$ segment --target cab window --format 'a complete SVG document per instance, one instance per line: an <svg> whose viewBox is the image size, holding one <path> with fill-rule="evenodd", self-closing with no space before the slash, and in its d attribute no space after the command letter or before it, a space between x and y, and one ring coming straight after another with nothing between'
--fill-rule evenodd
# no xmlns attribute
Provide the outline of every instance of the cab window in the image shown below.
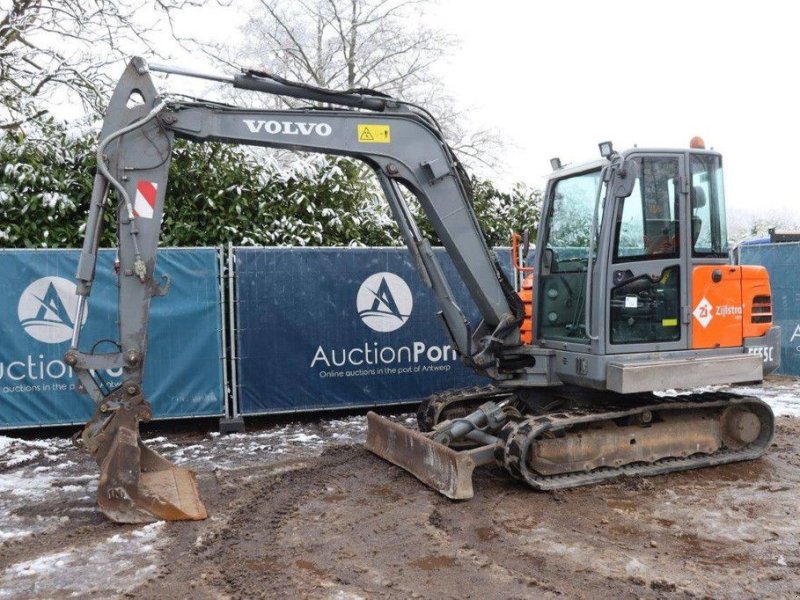
<svg viewBox="0 0 800 600"><path fill-rule="evenodd" d="M678 192L679 172L679 164L676 158L651 158L643 157L637 159L640 174L629 197L621 199L616 218L614 252L613 257L615 262L676 257L679 252L679 196Z"/></svg>
<svg viewBox="0 0 800 600"><path fill-rule="evenodd" d="M693 256L712 257L727 257L729 251L727 236L721 159L716 155L693 154L690 158L690 168L691 180L690 195L692 216L691 221Z"/></svg>
<svg viewBox="0 0 800 600"><path fill-rule="evenodd" d="M539 319L539 331L542 338L583 343L587 341L584 320L586 273L589 258L592 224L598 195L603 193L600 169L578 174L558 180L552 188L552 203L548 216L544 251L549 268L538 276L541 295ZM602 199L598 211L598 222L602 216Z"/></svg>

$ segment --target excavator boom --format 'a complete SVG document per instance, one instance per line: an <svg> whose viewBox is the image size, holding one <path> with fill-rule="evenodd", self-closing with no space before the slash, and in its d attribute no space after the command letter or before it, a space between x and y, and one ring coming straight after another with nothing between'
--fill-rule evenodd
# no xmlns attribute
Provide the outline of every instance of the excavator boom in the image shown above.
<svg viewBox="0 0 800 600"><path fill-rule="evenodd" d="M96 405L96 413L80 434L81 443L93 453L102 470L97 502L107 517L120 522L139 522L156 519L202 519L206 516L192 473L176 467L144 446L138 432L138 422L150 419L151 409L142 392L150 298L166 294L169 280L155 280L156 253L164 209L171 153L176 137L198 142L213 141L350 156L361 160L374 170L423 281L431 288L440 305L440 314L455 348L469 365L491 376L500 377L499 366L505 349L518 347L523 307L488 247L472 209L467 177L431 117L387 96L339 92L288 82L263 73L247 72L231 77L207 75L168 67L153 67L173 73L217 79L236 87L325 103L334 108L310 108L299 110L251 110L208 102L167 100L157 92L145 60L133 58L113 93L104 121L97 153L98 166L77 277L79 299L75 323L81 323L94 279L103 215L112 191L116 201L119 272L119 351L101 354L80 350L80 326L75 326L71 346L65 358ZM427 239L422 236L405 199L403 189L415 196L443 243L484 319L480 324L467 323ZM95 379L94 370L122 368L123 384L108 394Z"/></svg>

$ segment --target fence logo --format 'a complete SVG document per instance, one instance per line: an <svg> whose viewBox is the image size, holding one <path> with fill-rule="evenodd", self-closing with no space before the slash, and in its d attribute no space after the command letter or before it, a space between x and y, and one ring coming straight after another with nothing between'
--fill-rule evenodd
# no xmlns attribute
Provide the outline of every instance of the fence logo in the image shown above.
<svg viewBox="0 0 800 600"><path fill-rule="evenodd" d="M800 338L800 323L797 323L793 333L790 339L790 344L794 342L798 338ZM796 346L795 350L799 353L800 353L800 346Z"/></svg>
<svg viewBox="0 0 800 600"><path fill-rule="evenodd" d="M395 274L388 272L379 272L368 277L361 285L357 294L356 302L358 313L364 324L375 331L382 332L390 332L399 329L410 317L413 306L413 299L410 289L404 280Z"/></svg>
<svg viewBox="0 0 800 600"><path fill-rule="evenodd" d="M75 311L78 300L75 284L67 279L56 277L43 277L30 284L22 293L18 305L18 316L20 323L28 334L38 341L53 344L63 342L71 338L73 326L72 317ZM84 311L82 326L86 323L88 311Z"/></svg>

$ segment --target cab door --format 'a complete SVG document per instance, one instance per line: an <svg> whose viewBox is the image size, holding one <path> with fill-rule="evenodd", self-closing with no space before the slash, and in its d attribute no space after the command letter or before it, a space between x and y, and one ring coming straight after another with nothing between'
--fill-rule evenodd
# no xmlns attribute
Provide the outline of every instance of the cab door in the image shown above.
<svg viewBox="0 0 800 600"><path fill-rule="evenodd" d="M612 207L606 286L605 342L607 354L687 349L689 333L684 317L684 307L688 306L687 223L681 216L686 213L684 154L641 153L629 155L627 159L638 164L638 175L631 196L616 199Z"/></svg>
<svg viewBox="0 0 800 600"><path fill-rule="evenodd" d="M690 248L692 265L691 282L691 348L696 349L742 346L744 333L743 279L744 275L742 267L729 264L722 173L721 156L712 152L693 152L688 155L689 169L689 222L691 231ZM756 296L752 293L746 300L751 303Z"/></svg>

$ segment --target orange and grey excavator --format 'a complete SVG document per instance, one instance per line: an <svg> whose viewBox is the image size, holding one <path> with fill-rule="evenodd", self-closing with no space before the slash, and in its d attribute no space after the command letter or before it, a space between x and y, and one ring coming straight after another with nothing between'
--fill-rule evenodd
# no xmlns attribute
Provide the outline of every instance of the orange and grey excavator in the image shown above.
<svg viewBox="0 0 800 600"><path fill-rule="evenodd" d="M547 187L532 269L518 294L488 247L473 210L469 180L434 119L424 109L370 90L335 91L292 82L264 72L245 71L230 77L153 64L134 57L120 79L107 110L97 152L97 171L77 276L79 301L73 323L80 324L93 283L104 211L111 207L117 215L120 338L115 353L82 352L77 324L66 359L98 408L78 438L101 465L97 504L110 519L120 522L206 518L193 473L172 464L142 444L138 423L149 419L152 411L142 392L150 298L166 294L168 281L155 281L155 262L174 140L215 141L350 156L363 161L374 171L420 275L440 304L439 316L463 362L491 380L487 386L437 394L423 402L418 411L419 432L369 412L367 447L450 498L471 498L473 468L493 462L536 489L549 490L595 483L621 475L650 475L755 458L763 454L773 436L774 419L769 406L757 398L718 391L664 396L653 391L759 380L776 366L779 329L773 326L769 278L763 267L733 265L728 258L721 155L703 148L614 150L610 143L601 144L601 159L584 165L562 168L556 159ZM158 94L150 71L216 80L237 88L302 99L314 104L295 110L252 109ZM428 240L421 233L407 202L412 194L439 237L482 318L470 323L457 303ZM123 384L108 392L97 383L96 370L122 369Z"/></svg>

